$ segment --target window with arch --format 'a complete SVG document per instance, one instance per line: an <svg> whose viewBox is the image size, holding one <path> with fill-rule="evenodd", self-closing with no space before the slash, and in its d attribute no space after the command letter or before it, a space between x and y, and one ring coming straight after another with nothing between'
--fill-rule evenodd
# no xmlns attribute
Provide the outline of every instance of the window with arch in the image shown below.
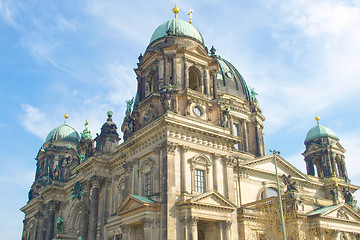
<svg viewBox="0 0 360 240"><path fill-rule="evenodd" d="M203 193L209 190L209 174L211 163L211 162L207 157L203 156L196 156L187 160L190 166L191 172L191 192L202 193Z"/></svg>
<svg viewBox="0 0 360 240"><path fill-rule="evenodd" d="M278 194L277 189L270 187L266 187L261 194L261 199L265 199L270 197L274 197L278 196Z"/></svg>
<svg viewBox="0 0 360 240"><path fill-rule="evenodd" d="M200 91L199 84L199 78L200 78L198 73L196 69L192 67L190 67L189 70L189 88L196 91Z"/></svg>

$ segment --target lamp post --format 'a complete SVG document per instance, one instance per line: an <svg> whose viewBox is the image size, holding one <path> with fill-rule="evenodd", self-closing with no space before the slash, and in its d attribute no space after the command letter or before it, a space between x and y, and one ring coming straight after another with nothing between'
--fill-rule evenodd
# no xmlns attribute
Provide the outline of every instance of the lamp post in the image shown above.
<svg viewBox="0 0 360 240"><path fill-rule="evenodd" d="M277 167L276 154L280 154L280 152L275 150L270 150L270 152L272 152L274 157L274 161L276 176L277 185L278 197L280 209L280 214L282 229L283 240L286 240L286 235L284 219L282 204L281 194L280 190L280 186L279 182L278 173Z"/></svg>

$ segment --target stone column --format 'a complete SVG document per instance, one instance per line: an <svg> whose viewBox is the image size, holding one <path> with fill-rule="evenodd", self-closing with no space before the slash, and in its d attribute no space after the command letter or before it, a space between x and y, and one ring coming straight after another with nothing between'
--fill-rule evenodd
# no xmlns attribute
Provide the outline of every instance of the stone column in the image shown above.
<svg viewBox="0 0 360 240"><path fill-rule="evenodd" d="M43 210L43 219L41 229L40 240L44 240L46 239L46 235L48 220L48 213L49 213L46 209L46 205L44 205L42 206Z"/></svg>
<svg viewBox="0 0 360 240"><path fill-rule="evenodd" d="M154 187L154 192L152 192L156 195L160 194L161 179L160 174L160 160L161 162L160 149L161 151L160 147L156 147L154 150L155 161L154 162L154 179L153 183Z"/></svg>
<svg viewBox="0 0 360 240"><path fill-rule="evenodd" d="M110 197L111 193L110 194L110 189L112 185L112 179L108 178L104 180L104 190L103 205L103 209L100 214L101 215L100 224L101 225L100 230L100 239L105 239L105 228L104 226L107 222L107 218L109 217L110 213L110 201L111 201Z"/></svg>
<svg viewBox="0 0 360 240"><path fill-rule="evenodd" d="M144 218L141 220L143 227L143 239L146 240L152 240L152 233L151 229L152 230L151 226L152 220L148 218Z"/></svg>
<svg viewBox="0 0 360 240"><path fill-rule="evenodd" d="M258 122L255 122L255 130L256 142L257 156L262 156L261 151L261 142L260 131L259 127Z"/></svg>
<svg viewBox="0 0 360 240"><path fill-rule="evenodd" d="M132 187L133 191L132 192L133 194L142 195L142 192L139 191L141 191L140 184L142 183L141 180L140 178L139 180L139 159L135 159L133 162L133 176Z"/></svg>
<svg viewBox="0 0 360 240"><path fill-rule="evenodd" d="M160 219L154 219L153 222L152 234L152 238L153 240L157 240L160 239L160 221L161 223Z"/></svg>
<svg viewBox="0 0 360 240"><path fill-rule="evenodd" d="M88 239L91 240L96 240L97 233L98 219L99 196L100 187L99 178L95 177L93 178L92 179L92 194L91 198L90 215L89 224Z"/></svg>
<svg viewBox="0 0 360 240"><path fill-rule="evenodd" d="M82 183L83 189L82 204L81 208L80 225L79 229L81 238L83 239L87 239L88 234L89 214L89 206L90 198L89 200L90 187L89 182L86 181Z"/></svg>
<svg viewBox="0 0 360 240"><path fill-rule="evenodd" d="M40 212L39 212L35 214L35 218L37 225L36 230L35 239L44 240L42 239L41 238L43 226L43 214Z"/></svg>
<svg viewBox="0 0 360 240"><path fill-rule="evenodd" d="M206 65L203 70L204 82L204 94L209 95L209 84L210 86L209 81L208 72L208 68Z"/></svg>
<svg viewBox="0 0 360 240"><path fill-rule="evenodd" d="M220 240L224 240L224 234L225 236L224 231L224 225L222 221L218 221L220 222L216 222L217 229L218 235L217 239Z"/></svg>
<svg viewBox="0 0 360 240"><path fill-rule="evenodd" d="M128 229L129 231L128 225L124 224L122 224L120 225L121 233L121 239L124 240L130 240L128 237Z"/></svg>
<svg viewBox="0 0 360 240"><path fill-rule="evenodd" d="M54 201L50 201L49 204L49 217L47 227L46 235L46 239L49 240L53 239L54 235L55 219L56 203Z"/></svg>
<svg viewBox="0 0 360 240"><path fill-rule="evenodd" d="M230 221L223 221L222 223L221 221L223 232L223 239L226 240L232 240L231 235L231 228L232 222Z"/></svg>
<svg viewBox="0 0 360 240"><path fill-rule="evenodd" d="M218 99L217 86L217 81L216 70L213 70L212 74L213 78L213 97L214 99Z"/></svg>
<svg viewBox="0 0 360 240"><path fill-rule="evenodd" d="M183 58L184 68L183 67L184 75L184 79L183 88L185 88L189 87L189 80L188 65L187 60L184 56Z"/></svg>
<svg viewBox="0 0 360 240"><path fill-rule="evenodd" d="M168 73L167 74L168 70L167 72L168 66L167 67L168 63L168 55L166 54L165 53L163 57L164 61L164 70L163 68L164 72L164 86L168 85L169 84Z"/></svg>
<svg viewBox="0 0 360 240"><path fill-rule="evenodd" d="M198 233L197 228L198 218L196 217L189 217L187 218L188 228L188 240L198 240Z"/></svg>
<svg viewBox="0 0 360 240"><path fill-rule="evenodd" d="M172 57L172 80L171 84L174 85L178 85L177 78L177 59L176 54L173 54Z"/></svg>
<svg viewBox="0 0 360 240"><path fill-rule="evenodd" d="M186 217L182 217L180 218L181 228L180 239L183 240L188 240L187 222L187 218Z"/></svg>
<svg viewBox="0 0 360 240"><path fill-rule="evenodd" d="M219 191L218 182L218 163L220 156L219 154L213 154L213 186L215 190Z"/></svg>
<svg viewBox="0 0 360 240"><path fill-rule="evenodd" d="M226 175L225 173L226 179L223 179L227 186L226 185L227 192L226 190L226 195L230 201L234 203L236 202L234 189L234 176L233 172L234 160L232 157L226 157L225 160L226 170L225 168Z"/></svg>
<svg viewBox="0 0 360 240"><path fill-rule="evenodd" d="M189 148L188 146L181 146L181 163L180 167L181 181L181 193L187 193L189 192L187 188L186 168L186 159L185 155Z"/></svg>
<svg viewBox="0 0 360 240"><path fill-rule="evenodd" d="M243 132L244 150L247 152L249 152L249 148L248 137L247 128L247 124L245 120L243 123Z"/></svg>

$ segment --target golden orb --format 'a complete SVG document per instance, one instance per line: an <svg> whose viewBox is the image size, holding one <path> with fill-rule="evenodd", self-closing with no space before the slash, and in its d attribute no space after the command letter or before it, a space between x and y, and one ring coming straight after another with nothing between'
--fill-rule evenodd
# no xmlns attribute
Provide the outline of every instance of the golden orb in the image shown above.
<svg viewBox="0 0 360 240"><path fill-rule="evenodd" d="M67 112L64 116L65 119L68 119L69 117L68 113Z"/></svg>
<svg viewBox="0 0 360 240"><path fill-rule="evenodd" d="M174 14L178 14L180 10L177 6L176 4L175 6L172 10Z"/></svg>
<svg viewBox="0 0 360 240"><path fill-rule="evenodd" d="M316 116L315 120L318 121L320 120L320 117Z"/></svg>

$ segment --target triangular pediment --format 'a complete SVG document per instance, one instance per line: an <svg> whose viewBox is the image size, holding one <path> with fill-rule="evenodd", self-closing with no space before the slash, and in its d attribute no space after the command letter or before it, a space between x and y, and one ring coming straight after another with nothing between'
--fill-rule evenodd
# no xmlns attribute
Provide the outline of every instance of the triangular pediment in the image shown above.
<svg viewBox="0 0 360 240"><path fill-rule="evenodd" d="M328 217L330 218L343 219L353 221L360 221L360 215L356 212L350 207L346 204L340 204L338 208L333 209L330 211L321 215L324 217Z"/></svg>
<svg viewBox="0 0 360 240"><path fill-rule="evenodd" d="M306 152L311 152L316 151L320 149L321 149L321 145L320 147L319 145L315 143L311 143L310 145L306 150Z"/></svg>
<svg viewBox="0 0 360 240"><path fill-rule="evenodd" d="M148 206L149 205L154 204L156 203L145 197L130 194L124 201L120 206L116 212L118 214L122 212L125 212L140 208L144 206Z"/></svg>
<svg viewBox="0 0 360 240"><path fill-rule="evenodd" d="M360 221L360 215L356 211L346 204L343 203L341 204L325 207L320 208L310 213L308 213L308 216L314 216L318 215L318 216L327 218L340 219L352 221Z"/></svg>
<svg viewBox="0 0 360 240"><path fill-rule="evenodd" d="M206 52L201 48L197 46L193 47L189 47L187 50L190 52L195 53L199 55L206 56L208 56Z"/></svg>
<svg viewBox="0 0 360 240"><path fill-rule="evenodd" d="M185 202L188 203L198 205L213 207L226 208L231 209L235 209L236 205L234 204L215 190L211 190L211 191L204 193L189 199Z"/></svg>
<svg viewBox="0 0 360 240"><path fill-rule="evenodd" d="M255 170L266 173L275 174L275 168L274 159L273 155L270 155L255 159L253 160L244 162L240 165ZM286 176L290 175L294 177L306 180L306 175L299 170L284 159L280 156L276 155L278 174L279 176L286 175Z"/></svg>

